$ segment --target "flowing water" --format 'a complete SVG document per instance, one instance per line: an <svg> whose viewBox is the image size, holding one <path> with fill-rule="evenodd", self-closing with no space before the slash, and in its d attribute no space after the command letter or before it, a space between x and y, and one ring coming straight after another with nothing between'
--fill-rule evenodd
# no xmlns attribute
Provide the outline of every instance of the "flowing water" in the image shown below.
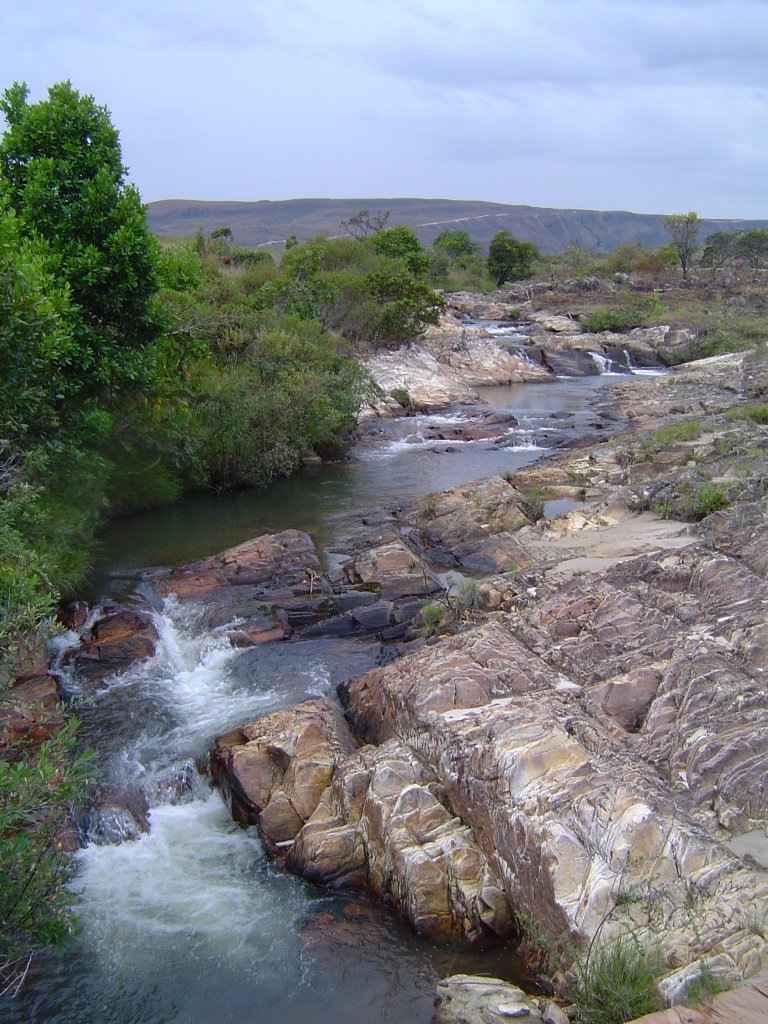
<svg viewBox="0 0 768 1024"><path fill-rule="evenodd" d="M140 785L151 803L149 833L119 845L89 845L79 853L75 886L81 898L81 931L63 958L39 964L22 995L0 1009L0 1021L81 1024L211 1024L218 1021L332 1024L423 1024L429 1020L436 978L460 971L521 979L521 965L508 949L467 952L424 942L384 907L357 893L328 893L287 874L266 860L254 830L234 826L220 798L193 769L214 737L251 718L311 695L331 694L338 682L374 666L381 652L378 643L333 639L268 645L247 650L231 649L223 631L203 629L191 609L170 598L154 612L160 640L156 654L78 702L85 737L97 750L106 777L123 785ZM547 451L547 440L567 428L578 432L596 420L588 402L604 381L596 377L550 384L487 388L482 395L490 410L513 412L519 421L512 439L457 443L426 440L420 434L436 420L414 417L401 421L375 443L360 447L353 462L322 467L258 493L189 497L175 506L112 523L102 537L103 553L93 587L100 594L124 595L146 590L144 567L178 564L268 531L297 528L310 532L319 550L333 549L361 517L399 506L404 500L493 473L521 468ZM77 701L78 683L68 682Z"/></svg>

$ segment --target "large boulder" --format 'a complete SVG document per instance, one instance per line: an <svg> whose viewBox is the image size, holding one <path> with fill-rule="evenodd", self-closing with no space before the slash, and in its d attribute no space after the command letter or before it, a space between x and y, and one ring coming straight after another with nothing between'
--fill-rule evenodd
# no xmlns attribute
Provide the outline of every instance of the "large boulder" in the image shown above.
<svg viewBox="0 0 768 1024"><path fill-rule="evenodd" d="M452 811L433 770L425 766L412 750L395 743L355 749L355 739L338 710L323 698L278 711L219 738L212 751L212 770L237 820L257 825L269 853L285 859L288 867L310 880L335 886L363 886L397 906L419 932L436 940L462 936L470 941L510 935L513 925L501 883L469 829Z"/></svg>

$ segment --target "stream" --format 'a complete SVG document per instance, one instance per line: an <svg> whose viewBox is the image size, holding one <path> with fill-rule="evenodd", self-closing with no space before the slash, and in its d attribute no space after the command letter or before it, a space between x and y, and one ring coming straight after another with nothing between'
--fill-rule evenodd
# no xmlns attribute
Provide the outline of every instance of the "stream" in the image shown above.
<svg viewBox="0 0 768 1024"><path fill-rule="evenodd" d="M375 665L382 651L377 642L331 639L270 644L244 650L232 649L223 630L200 630L191 609L171 597L154 611L160 640L156 654L79 700L77 679L68 680L87 741L98 751L98 761L107 778L140 785L149 798L151 830L140 838L117 845L90 845L78 853L75 887L80 896L81 930L62 958L40 962L17 999L0 1005L0 1021L80 1024L205 1024L230 1019L241 1024L353 1024L428 1024L437 979L455 972L486 973L526 984L523 966L508 948L477 951L436 946L419 938L387 908L357 892L329 892L285 873L266 859L255 831L234 826L218 794L192 768L216 736L245 721L311 695L332 694L337 683ZM481 398L489 410L513 413L519 422L505 442L435 440L436 416L389 421L384 432L358 445L352 461L314 468L261 492L190 496L175 505L108 525L87 599L148 594L146 568L181 564L266 532L295 528L310 532L320 554L343 550L343 540L365 517L385 516L409 499L495 473L517 470L543 456L552 437L581 433L596 425L589 401L611 376L605 375L549 383L483 388ZM474 414L478 407L464 407L442 415L447 426ZM184 789L172 784L179 776L196 780Z"/></svg>

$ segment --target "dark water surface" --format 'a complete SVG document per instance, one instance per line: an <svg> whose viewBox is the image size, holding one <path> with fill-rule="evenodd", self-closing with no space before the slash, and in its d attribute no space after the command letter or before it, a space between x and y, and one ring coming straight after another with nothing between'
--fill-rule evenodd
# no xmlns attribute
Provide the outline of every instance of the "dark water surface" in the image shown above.
<svg viewBox="0 0 768 1024"><path fill-rule="evenodd" d="M77 889L81 896L81 932L62 960L40 964L19 998L0 1007L0 1021L75 1024L211 1024L229 1020L244 1024L427 1024L437 978L461 971L522 979L522 967L509 949L469 952L422 942L389 910L357 893L328 893L280 871L266 860L254 831L233 825L219 797L203 782L181 802L170 802L153 787L164 771L204 754L213 738L242 722L310 695L331 694L337 683L376 664L378 644L333 640L270 645L245 651L232 649L223 631L200 632L188 610L171 597L155 617L161 640L156 655L113 680L82 703L83 730L111 781L140 784L152 797L151 831L137 841L111 846L89 846L78 855ZM587 403L605 379L594 378L484 389L483 398L493 409L513 411L520 423L514 443L422 441L418 416L398 425L374 447L360 448L355 462L322 467L258 493L190 497L174 506L109 524L102 537L102 558L91 589L101 594L127 592L139 584L143 567L180 564L266 532L293 527L310 532L319 550L330 548L369 510L387 510L405 500L497 472L519 469L542 455L549 431L594 420Z"/></svg>

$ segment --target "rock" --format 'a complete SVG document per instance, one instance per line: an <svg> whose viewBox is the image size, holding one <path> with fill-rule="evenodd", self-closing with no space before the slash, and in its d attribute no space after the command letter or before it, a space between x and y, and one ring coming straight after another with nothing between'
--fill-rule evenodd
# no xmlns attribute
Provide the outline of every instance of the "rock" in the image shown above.
<svg viewBox="0 0 768 1024"><path fill-rule="evenodd" d="M155 653L158 636L150 611L142 609L109 604L104 606L88 632L81 638L79 646L65 653L64 664L73 663L80 677L91 682L99 681L109 675L124 671L137 661L150 657Z"/></svg>
<svg viewBox="0 0 768 1024"><path fill-rule="evenodd" d="M311 881L337 885L362 885L398 908L419 933L439 941L459 935L471 941L508 935L514 930L501 883L467 827L446 806L434 773L425 768L413 752L393 741L374 748L365 746L336 767L332 783L311 818L297 835L288 857L288 866Z"/></svg>
<svg viewBox="0 0 768 1024"><path fill-rule="evenodd" d="M210 557L193 562L171 571L166 578L157 579L156 588L161 597L172 593L183 598L200 598L211 592L230 587L255 587L280 579L282 586L289 586L298 579L303 581L308 572L317 572L319 562L312 542L307 534L296 530L286 530L281 533L264 535Z"/></svg>
<svg viewBox="0 0 768 1024"><path fill-rule="evenodd" d="M118 845L126 841L133 841L149 831L149 806L146 795L137 783L127 783L121 786L111 786L103 788L99 791L93 805L77 817L77 825L81 840L81 845L93 844L98 845Z"/></svg>
<svg viewBox="0 0 768 1024"><path fill-rule="evenodd" d="M555 946L567 935L577 944L590 942L599 927L608 937L623 918L609 913L620 893L653 892L645 910L631 902L632 928L649 930L679 962L693 962L707 948L725 952L737 969L754 972L767 952L745 929L744 907L768 907L768 881L747 867L703 830L667 783L642 757L642 752L591 718L580 703L578 678L564 676L564 663L547 665L534 651L552 651L552 640L536 632L552 621L544 594L525 616L534 629L523 643L504 626L494 622L365 674L342 687L348 717L358 732L375 743L395 739L415 751L445 789L451 807L471 829L480 848L498 866L511 907L533 920ZM605 676L616 671L604 644L617 643L619 651L636 649L638 628L610 630L601 646L600 663ZM605 600L591 601L580 595L582 613L597 631L617 617ZM692 935L684 910L693 886L697 895L697 932Z"/></svg>
<svg viewBox="0 0 768 1024"><path fill-rule="evenodd" d="M343 567L352 583L361 583L370 588L376 588L382 601L390 601L404 597L425 596L444 590L443 586L422 560L401 539L363 552Z"/></svg>
<svg viewBox="0 0 768 1024"><path fill-rule="evenodd" d="M439 564L481 572L498 572L528 564L528 554L513 534L530 522L526 515L523 495L499 476L489 478L431 495L417 503L405 518L408 523L418 526L431 559Z"/></svg>
<svg viewBox="0 0 768 1024"><path fill-rule="evenodd" d="M267 716L217 740L212 753L212 770L237 819L257 825L269 853L285 858L287 866L311 881L336 886L364 886L400 909L418 932L441 941L459 934L470 941L510 935L513 927L501 882L467 828L446 805L435 776L411 751L395 743L355 750L352 735L338 711L326 700L313 700Z"/></svg>
<svg viewBox="0 0 768 1024"><path fill-rule="evenodd" d="M403 391L407 392L412 407L423 411L441 408L453 403L477 400L476 388L480 385L552 379L546 370L503 348L480 329L472 329L447 315L437 328L430 328L418 342L393 352L380 352L367 361L367 369L382 392L389 395Z"/></svg>
<svg viewBox="0 0 768 1024"><path fill-rule="evenodd" d="M211 752L211 768L214 779L221 788L236 820L258 826L266 847L274 855L282 849L280 845L292 840L313 813L332 776L335 765L355 748L355 743L349 728L337 708L324 698L316 698L270 714L218 739Z"/></svg>
<svg viewBox="0 0 768 1024"><path fill-rule="evenodd" d="M462 974L451 976L437 983L432 1024L502 1024L509 1021L540 1022L544 1019L533 1001L520 988L500 979Z"/></svg>

